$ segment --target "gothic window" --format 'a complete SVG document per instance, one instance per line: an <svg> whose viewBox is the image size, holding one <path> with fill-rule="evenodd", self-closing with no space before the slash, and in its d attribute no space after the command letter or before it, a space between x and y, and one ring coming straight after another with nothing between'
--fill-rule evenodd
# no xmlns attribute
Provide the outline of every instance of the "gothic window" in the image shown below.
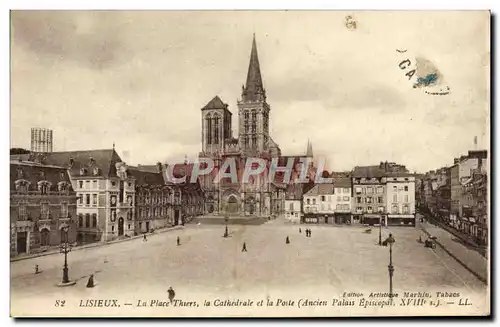
<svg viewBox="0 0 500 327"><path fill-rule="evenodd" d="M212 128L212 120L209 113L206 118L206 134L207 144L212 144L212 134L211 136Z"/></svg>
<svg viewBox="0 0 500 327"><path fill-rule="evenodd" d="M257 114L255 110L252 110L252 122L256 122L257 118Z"/></svg>
<svg viewBox="0 0 500 327"><path fill-rule="evenodd" d="M47 203L42 203L41 206L41 219L49 219L49 204Z"/></svg>
<svg viewBox="0 0 500 327"><path fill-rule="evenodd" d="M20 220L26 220L27 213L26 210L26 204L24 203L19 203L19 216Z"/></svg>
<svg viewBox="0 0 500 327"><path fill-rule="evenodd" d="M217 144L219 143L219 127L220 117L217 115L215 115L214 118L214 127L213 125L214 131L214 143Z"/></svg>
<svg viewBox="0 0 500 327"><path fill-rule="evenodd" d="M63 202L62 204L61 202L61 217L66 218L68 217L68 204L67 202Z"/></svg>
<svg viewBox="0 0 500 327"><path fill-rule="evenodd" d="M257 147L257 138L254 134L252 137L252 146L253 148Z"/></svg>

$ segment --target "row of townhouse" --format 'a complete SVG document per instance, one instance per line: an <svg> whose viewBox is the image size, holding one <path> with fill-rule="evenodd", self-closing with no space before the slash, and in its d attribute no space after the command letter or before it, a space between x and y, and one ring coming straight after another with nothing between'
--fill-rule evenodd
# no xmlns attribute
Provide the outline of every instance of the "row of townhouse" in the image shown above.
<svg viewBox="0 0 500 327"><path fill-rule="evenodd" d="M488 194L487 189L488 181L487 150L473 150L458 158L454 158L453 166L445 167L427 172L422 178L420 186L417 190L421 209L428 212L433 216L454 228L472 236L478 243L486 244L488 232Z"/></svg>
<svg viewBox="0 0 500 327"><path fill-rule="evenodd" d="M289 221L305 223L350 224L375 224L415 226L415 175L409 172L404 166L393 163L381 162L380 165L356 167L350 174L333 175L331 183L325 183L308 186L302 185L303 194L300 198L297 194L290 196L291 192L287 189L287 197L285 202L286 217Z"/></svg>
<svg viewBox="0 0 500 327"><path fill-rule="evenodd" d="M11 255L44 251L47 247L59 245L61 240L61 229L65 226L69 227L69 242L79 244L110 241L118 238L129 237L160 228L182 224L203 213L203 194L198 184L173 184L168 182L166 176L166 165L159 163L155 166L128 166L113 149L18 155L11 156L11 201L10 205L11 227ZM176 176L182 175L186 163L174 165L174 172Z"/></svg>

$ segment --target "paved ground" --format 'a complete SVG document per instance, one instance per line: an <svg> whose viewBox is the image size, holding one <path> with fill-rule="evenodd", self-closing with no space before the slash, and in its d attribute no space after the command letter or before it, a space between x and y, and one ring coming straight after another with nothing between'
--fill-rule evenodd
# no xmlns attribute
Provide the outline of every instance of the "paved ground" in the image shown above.
<svg viewBox="0 0 500 327"><path fill-rule="evenodd" d="M297 225L286 225L280 219L258 226L230 226L231 238L223 239L224 226L210 225L188 225L182 230L151 236L145 243L141 239L69 253L70 278L79 280L75 286L62 288L54 286L61 280L62 255L35 258L11 263L11 306L13 314L56 315L124 315L124 308L113 309L79 308L80 299L118 299L123 307L126 301L133 304L125 309L130 315L179 315L188 316L228 314L227 308L205 308L202 300L218 298L287 299L330 299L344 292L387 292L389 248L374 245L378 240L378 230L374 229L371 235L363 233L365 228L312 226L312 238L305 238L303 225L301 235ZM414 228L398 227L390 230L382 230L385 238L391 231L397 240L393 250L394 273L394 292L399 293L406 291L454 291L473 299L474 305L459 310L455 307L454 314L477 313L482 307L485 312L486 286L440 249L431 250L416 242L420 231ZM179 299L198 301L199 308L136 308L137 300L166 300L166 289L173 286ZM304 315L296 307L270 308L265 309L240 307L231 309L234 315L258 314L263 315ZM363 308L328 308L310 310L307 315L331 315L370 314ZM90 289L84 287L90 273L96 273L97 287ZM401 312L375 311L369 313L409 314L409 309ZM64 308L54 306L56 300L66 300ZM32 274L36 263L43 272L37 275ZM241 253L242 242L247 242L248 252ZM423 308L420 314L438 314ZM285 244L285 236L290 236L291 244ZM177 235L181 240L181 246L176 246Z"/></svg>
<svg viewBox="0 0 500 327"><path fill-rule="evenodd" d="M480 254L477 250L465 245L452 234L438 226L425 222L423 223L417 223L417 227L422 227L433 236L436 236L438 241L449 251L461 261L485 280L488 280L488 260Z"/></svg>

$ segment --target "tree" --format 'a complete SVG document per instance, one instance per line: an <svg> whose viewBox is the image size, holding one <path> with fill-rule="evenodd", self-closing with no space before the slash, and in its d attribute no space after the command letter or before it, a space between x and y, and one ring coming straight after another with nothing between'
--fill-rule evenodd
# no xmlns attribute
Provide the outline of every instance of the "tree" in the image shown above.
<svg viewBox="0 0 500 327"><path fill-rule="evenodd" d="M29 154L30 152L30 151L23 148L11 148L10 151L10 155L16 155L25 154Z"/></svg>

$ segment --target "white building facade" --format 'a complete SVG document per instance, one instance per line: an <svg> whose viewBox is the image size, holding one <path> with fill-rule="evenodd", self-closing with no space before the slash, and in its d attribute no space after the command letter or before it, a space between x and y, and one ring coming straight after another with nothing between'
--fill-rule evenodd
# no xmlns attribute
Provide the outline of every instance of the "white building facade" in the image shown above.
<svg viewBox="0 0 500 327"><path fill-rule="evenodd" d="M387 225L406 225L415 226L415 176L409 173L388 173L388 177L385 177L386 183L386 197L385 195L386 202L386 209L387 217L386 221Z"/></svg>

